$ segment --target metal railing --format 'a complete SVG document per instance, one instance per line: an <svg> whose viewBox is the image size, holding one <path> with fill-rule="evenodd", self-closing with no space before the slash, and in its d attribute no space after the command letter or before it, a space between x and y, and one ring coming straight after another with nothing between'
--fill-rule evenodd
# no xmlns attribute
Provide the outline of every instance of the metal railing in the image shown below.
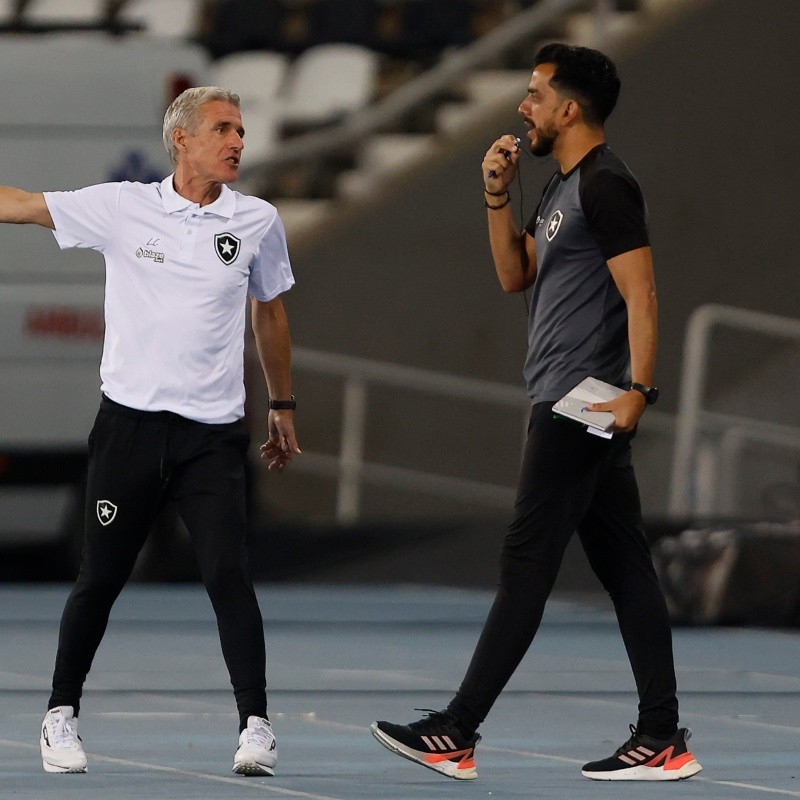
<svg viewBox="0 0 800 800"><path fill-rule="evenodd" d="M678 415L649 408L640 425L641 432L674 439L668 510L670 517L681 519L702 514L736 515L736 486L741 473L743 447L752 442L800 452L800 428L733 414L709 411L702 408L709 357L710 338L714 328L725 326L800 342L800 321L747 310L709 304L697 309L690 319L686 333ZM381 486L485 505L489 508L510 509L514 499L514 487L365 461L365 434L371 387L385 386L490 404L521 413L523 443L531 403L522 387L445 374L421 369L298 347L293 350L294 366L298 371L330 376L342 382L342 418L338 455L305 451L302 459L297 460L297 469L332 478L337 482L336 519L345 523L359 519L364 485ZM712 436L715 440L713 448L706 446Z"/></svg>
<svg viewBox="0 0 800 800"><path fill-rule="evenodd" d="M359 518L362 502L362 490L365 484L405 490L423 495L436 496L508 511L513 507L515 487L449 476L365 460L365 433L369 402L369 387L385 386L497 406L520 414L520 453L524 444L531 403L523 387L497 383L349 356L297 347L293 350L293 370L329 376L342 381L342 417L338 456L304 450L302 458L296 460L296 469L337 480L336 519L340 522L353 522ZM671 436L674 430L674 421L671 414L649 409L642 423L642 431Z"/></svg>
<svg viewBox="0 0 800 800"><path fill-rule="evenodd" d="M514 488L384 464L365 462L365 435L370 386L386 386L491 404L519 411L526 427L531 403L521 387L500 384L350 356L295 347L293 351L293 369L342 379L342 421L338 456L304 451L303 457L297 460L297 469L337 479L336 519L340 522L352 522L358 519L361 507L362 485L367 484L397 488L499 508L510 508L514 498Z"/></svg>
<svg viewBox="0 0 800 800"><path fill-rule="evenodd" d="M672 517L682 518L708 513L730 514L734 508L734 487L738 475L742 449L750 441L800 450L800 428L741 416L703 410L711 337L714 329L724 327L742 331L751 331L800 343L800 320L716 304L698 307L690 317L685 340L678 415L670 489L669 512ZM702 476L701 437L702 432L715 432L721 436L718 451L706 456L708 477Z"/></svg>

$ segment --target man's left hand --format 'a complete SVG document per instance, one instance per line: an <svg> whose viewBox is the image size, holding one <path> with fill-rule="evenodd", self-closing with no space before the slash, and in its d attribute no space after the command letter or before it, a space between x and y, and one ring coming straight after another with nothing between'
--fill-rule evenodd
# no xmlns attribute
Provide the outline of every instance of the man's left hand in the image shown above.
<svg viewBox="0 0 800 800"><path fill-rule="evenodd" d="M268 426L269 430L269 438L260 448L261 458L269 462L267 470L281 472L288 466L295 454L301 453L294 430L293 412L289 410L270 410Z"/></svg>
<svg viewBox="0 0 800 800"><path fill-rule="evenodd" d="M587 411L609 411L615 416L614 430L622 432L628 432L633 430L638 423L646 407L646 400L642 393L636 390L631 390L612 400L602 403L587 404Z"/></svg>

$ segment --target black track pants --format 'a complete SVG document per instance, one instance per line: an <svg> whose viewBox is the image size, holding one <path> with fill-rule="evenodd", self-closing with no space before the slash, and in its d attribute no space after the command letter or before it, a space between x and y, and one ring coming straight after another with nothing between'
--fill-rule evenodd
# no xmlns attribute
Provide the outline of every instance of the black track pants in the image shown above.
<svg viewBox="0 0 800 800"><path fill-rule="evenodd" d="M670 626L666 606L643 532L639 493L631 461L630 434L615 434L611 441L588 434L581 425L552 415L552 403L539 403L532 410L514 515L502 546L499 588L463 683L449 707L469 729L481 723L532 643L570 538L576 529L592 568L611 597L639 693L639 731L662 739L671 736L677 728L678 712Z"/></svg>
<svg viewBox="0 0 800 800"><path fill-rule="evenodd" d="M79 576L63 611L49 709L59 705L72 705L78 713L83 685L106 627L112 605L130 575L153 520L168 500L173 500L189 532L203 580L216 615L222 650L234 691L243 728L249 715L266 716L265 650L262 619L250 575L246 545L245 461L249 438L243 423L201 424L168 412L141 412L104 399L89 438L89 466L85 522L85 540Z"/></svg>

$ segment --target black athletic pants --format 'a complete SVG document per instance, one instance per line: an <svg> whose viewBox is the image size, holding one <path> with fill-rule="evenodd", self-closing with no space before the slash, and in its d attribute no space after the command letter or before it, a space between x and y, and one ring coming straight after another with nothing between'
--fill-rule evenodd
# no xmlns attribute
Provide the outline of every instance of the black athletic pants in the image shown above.
<svg viewBox="0 0 800 800"><path fill-rule="evenodd" d="M465 729L475 729L483 720L528 649L540 624L546 600L553 586L569 539L576 529L590 563L613 602L639 695L638 730L658 738L669 738L677 729L678 709L670 627L666 606L643 532L639 494L631 460L630 443L633 434L615 434L610 441L590 434L580 424L553 416L551 403L538 403L532 409L514 516L507 530L502 550L499 588L463 683L448 709L460 719Z"/></svg>
<svg viewBox="0 0 800 800"><path fill-rule="evenodd" d="M245 462L249 438L243 423L209 424L195 422L169 412L143 412L104 399L89 438L89 466L85 519L85 539L79 576L63 611L49 708L71 704L78 714L83 685L107 625L110 609L129 576L152 522L168 500L174 501L189 532L203 580L216 615L223 655L229 672L243 729L249 715L266 716L265 649L262 618L250 575L246 545Z"/></svg>

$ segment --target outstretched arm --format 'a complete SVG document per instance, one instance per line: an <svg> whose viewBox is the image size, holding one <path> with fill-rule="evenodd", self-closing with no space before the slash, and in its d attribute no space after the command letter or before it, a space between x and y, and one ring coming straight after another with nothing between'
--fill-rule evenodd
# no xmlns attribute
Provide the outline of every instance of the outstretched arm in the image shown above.
<svg viewBox="0 0 800 800"><path fill-rule="evenodd" d="M13 187L0 187L0 222L22 224L37 224L52 230L55 226L43 194L27 192Z"/></svg>

